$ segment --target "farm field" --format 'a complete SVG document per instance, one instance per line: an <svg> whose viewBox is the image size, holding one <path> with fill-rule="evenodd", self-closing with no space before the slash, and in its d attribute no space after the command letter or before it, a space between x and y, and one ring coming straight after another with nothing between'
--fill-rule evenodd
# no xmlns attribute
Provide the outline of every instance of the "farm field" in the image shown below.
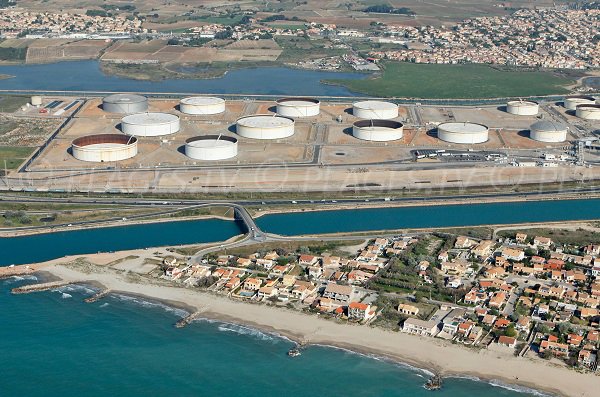
<svg viewBox="0 0 600 397"><path fill-rule="evenodd" d="M574 82L566 78L560 77L548 72L512 71L501 71L485 65L451 65L419 64L392 62L384 62L384 72L378 77L361 80L345 80L341 79L329 80L329 83L342 85L354 91L372 96L387 97L424 98L442 99L449 98L484 98L547 95L552 94L561 94L569 91L564 87Z"/></svg>

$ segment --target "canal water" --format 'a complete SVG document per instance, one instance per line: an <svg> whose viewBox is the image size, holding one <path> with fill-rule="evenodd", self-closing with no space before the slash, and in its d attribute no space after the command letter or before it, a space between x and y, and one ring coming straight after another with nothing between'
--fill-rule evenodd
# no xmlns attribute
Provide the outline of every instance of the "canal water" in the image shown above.
<svg viewBox="0 0 600 397"><path fill-rule="evenodd" d="M583 199L579 200L560 200L427 206L305 212L266 215L257 219L257 224L263 231L284 235L320 234L326 233L389 230L394 229L475 226L494 224L511 224L535 222L551 222L600 219L600 199ZM68 231L0 239L0 266L44 261L67 255L124 250L150 247L176 245L221 241L241 233L239 224L229 221L212 219L191 221L175 221L150 224Z"/></svg>
<svg viewBox="0 0 600 397"><path fill-rule="evenodd" d="M322 84L321 80L338 78L343 79L360 79L369 76L361 73L343 73L297 69L282 67L267 67L232 70L220 78L210 79L169 79L158 81L143 81L107 75L102 72L98 60L65 62L46 64L0 66L0 74L16 76L10 79L0 80L0 90L11 90L104 91L170 93L191 93L281 95L340 96L352 96L357 95L344 87Z"/></svg>

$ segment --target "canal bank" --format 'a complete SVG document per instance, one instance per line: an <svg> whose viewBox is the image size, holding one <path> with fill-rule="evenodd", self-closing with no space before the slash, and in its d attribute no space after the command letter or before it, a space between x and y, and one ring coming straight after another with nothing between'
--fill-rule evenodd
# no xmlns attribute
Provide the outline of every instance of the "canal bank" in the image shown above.
<svg viewBox="0 0 600 397"><path fill-rule="evenodd" d="M264 232L288 236L293 236L417 229L433 230L437 228L470 227L493 225L533 224L553 222L568 222L600 219L600 199L583 199L461 204L337 210L272 214L257 218L257 224ZM236 222L215 219L179 221L67 231L6 238L0 238L0 248L5 253L0 261L1 266L16 264L40 262L68 255L126 250L130 249L181 245L222 241L243 232ZM33 252L30 247L37 247Z"/></svg>

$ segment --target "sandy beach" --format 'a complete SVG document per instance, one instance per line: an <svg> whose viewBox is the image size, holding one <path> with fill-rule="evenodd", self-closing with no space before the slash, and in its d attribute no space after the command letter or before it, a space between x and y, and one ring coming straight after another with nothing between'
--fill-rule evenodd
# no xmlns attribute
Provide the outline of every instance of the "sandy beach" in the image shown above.
<svg viewBox="0 0 600 397"><path fill-rule="evenodd" d="M514 357L510 351L502 352L487 350L478 350L452 344L439 339L418 337L367 326L343 324L288 309L239 302L205 292L156 283L132 281L126 274L102 267L95 267L93 273L86 273L78 268L52 263L41 268L68 282L87 282L101 285L112 290L163 301L202 313L203 317L247 325L269 332L274 332L300 342L336 346L367 354L374 354L422 368L436 371L446 376L454 375L469 376L523 386L565 396L592 396L600 386L600 377L590 374L583 374L554 363L540 360Z"/></svg>

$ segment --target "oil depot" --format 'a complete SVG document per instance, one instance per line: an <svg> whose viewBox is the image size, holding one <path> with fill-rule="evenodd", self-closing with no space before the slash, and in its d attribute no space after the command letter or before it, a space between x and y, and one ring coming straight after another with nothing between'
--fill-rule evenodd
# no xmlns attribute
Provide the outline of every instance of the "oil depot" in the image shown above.
<svg viewBox="0 0 600 397"><path fill-rule="evenodd" d="M575 95L573 96L569 96L564 98L563 105L567 110L571 110L575 111L578 105L584 105L595 104L596 100L594 97L582 95Z"/></svg>
<svg viewBox="0 0 600 397"><path fill-rule="evenodd" d="M540 120L530 126L530 138L537 141L544 142L553 143L557 143L566 141L568 129L565 125L558 123L546 120Z"/></svg>
<svg viewBox="0 0 600 397"><path fill-rule="evenodd" d="M72 141L71 148L72 155L79 160L91 162L113 162L128 159L133 157L137 154L138 148L138 140L136 137L122 134L100 134L81 137Z"/></svg>
<svg viewBox="0 0 600 397"><path fill-rule="evenodd" d="M289 137L293 135L295 131L295 123L292 118L276 115L259 114L255 115L243 117L237 120L236 125L236 131L238 135L246 138L267 140L270 139L280 139Z"/></svg>
<svg viewBox="0 0 600 397"><path fill-rule="evenodd" d="M115 94L103 98L102 104L102 108L105 112L114 113L123 113L125 114L147 112L148 108L148 99L144 96L133 94Z"/></svg>
<svg viewBox="0 0 600 397"><path fill-rule="evenodd" d="M363 119L391 119L399 117L399 107L394 103L382 101L361 101L353 104L353 109L352 111L354 116Z"/></svg>
<svg viewBox="0 0 600 397"><path fill-rule="evenodd" d="M320 101L313 98L299 98L283 98L276 101L276 113L282 116L295 118L300 117L310 117L319 115L320 111Z"/></svg>
<svg viewBox="0 0 600 397"><path fill-rule="evenodd" d="M399 122L391 120L373 119L375 120L362 120L354 122L352 132L354 137L364 140L381 142L398 140L403 138L403 124Z"/></svg>
<svg viewBox="0 0 600 397"><path fill-rule="evenodd" d="M229 159L238 155L238 139L229 136L219 135L206 135L204 136L193 137L185 140L185 154L190 158L198 160L211 161Z"/></svg>
<svg viewBox="0 0 600 397"><path fill-rule="evenodd" d="M440 124L437 128L437 137L445 142L463 144L474 144L483 143L488 140L489 128L482 124L463 122L448 122Z"/></svg>
<svg viewBox="0 0 600 397"><path fill-rule="evenodd" d="M507 113L515 115L526 116L536 116L539 112L539 103L532 101L515 100L517 101L509 101L506 106Z"/></svg>
<svg viewBox="0 0 600 397"><path fill-rule="evenodd" d="M226 108L226 104L224 99L216 97L189 97L181 100L179 104L179 109L182 113L192 115L213 115L225 112Z"/></svg>
<svg viewBox="0 0 600 397"><path fill-rule="evenodd" d="M123 117L121 121L121 129L124 134L147 137L169 135L178 132L180 128L180 121L178 116L166 113L139 113Z"/></svg>
<svg viewBox="0 0 600 397"><path fill-rule="evenodd" d="M600 120L600 104L584 104L576 106L576 116L583 119L588 120Z"/></svg>

